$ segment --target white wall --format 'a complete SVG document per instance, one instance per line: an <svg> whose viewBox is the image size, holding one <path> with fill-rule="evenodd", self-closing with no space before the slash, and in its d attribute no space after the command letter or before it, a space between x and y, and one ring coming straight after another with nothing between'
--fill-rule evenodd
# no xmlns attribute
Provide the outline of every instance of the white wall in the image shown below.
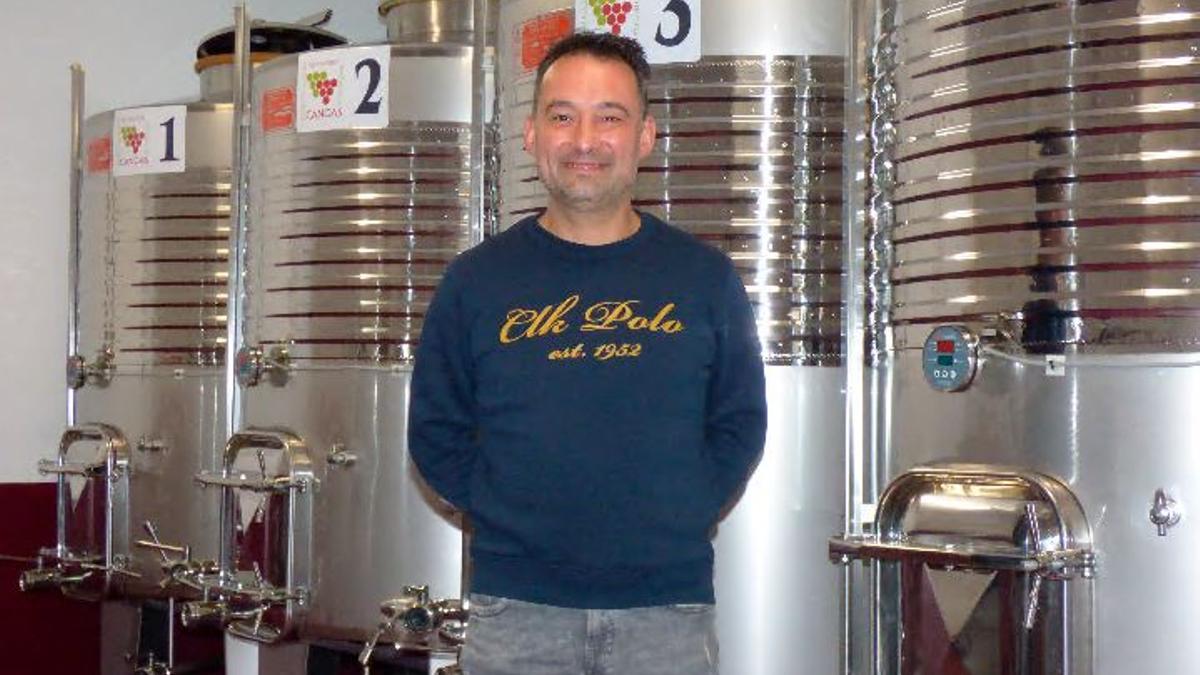
<svg viewBox="0 0 1200 675"><path fill-rule="evenodd" d="M0 387L0 482L36 481L35 460L51 455L65 421L64 367L66 332L66 281L69 139L69 63L81 62L87 73L86 113L198 96L198 82L192 68L198 39L232 22L233 0L92 0L82 3L4 3L6 38L0 45L0 61L9 64L0 94L0 248L8 256L0 265ZM293 20L329 6L334 9L334 20L326 27L356 42L384 41L386 30L377 15L377 0L247 0L251 16L271 20Z"/></svg>

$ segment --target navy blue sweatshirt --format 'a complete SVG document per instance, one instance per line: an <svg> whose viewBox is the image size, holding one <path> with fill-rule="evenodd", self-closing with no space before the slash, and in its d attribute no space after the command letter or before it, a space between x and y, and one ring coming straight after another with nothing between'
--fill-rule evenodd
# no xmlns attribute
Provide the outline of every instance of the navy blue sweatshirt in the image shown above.
<svg viewBox="0 0 1200 675"><path fill-rule="evenodd" d="M727 256L653 217L643 214L639 231L622 241L602 246L579 245L555 237L530 217L458 257L449 267L428 310L413 372L408 439L412 458L431 487L468 515L473 527L471 591L564 607L615 608L713 601L711 532L720 511L744 482L762 452L766 425L764 376L752 310L739 277Z"/></svg>

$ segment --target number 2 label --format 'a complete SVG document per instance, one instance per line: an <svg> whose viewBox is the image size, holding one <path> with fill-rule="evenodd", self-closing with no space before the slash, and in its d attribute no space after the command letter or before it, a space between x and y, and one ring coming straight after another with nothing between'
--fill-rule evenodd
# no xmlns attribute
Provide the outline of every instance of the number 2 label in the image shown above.
<svg viewBox="0 0 1200 675"><path fill-rule="evenodd" d="M386 127L389 121L388 96L390 46L384 45L308 52L299 55L296 90L297 106L296 128L300 132L311 132L333 129Z"/></svg>

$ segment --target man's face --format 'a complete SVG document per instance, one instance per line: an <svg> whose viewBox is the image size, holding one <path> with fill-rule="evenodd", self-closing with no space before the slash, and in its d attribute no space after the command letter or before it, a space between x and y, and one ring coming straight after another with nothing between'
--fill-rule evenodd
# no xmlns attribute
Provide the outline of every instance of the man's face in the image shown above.
<svg viewBox="0 0 1200 675"><path fill-rule="evenodd" d="M655 121L643 113L635 75L629 67L619 60L600 59L584 53L560 57L545 73L533 114L526 120L524 136L526 148L537 162L540 178L549 192L551 202L563 210L579 213L606 210L629 203L639 161L651 152L655 138Z"/></svg>

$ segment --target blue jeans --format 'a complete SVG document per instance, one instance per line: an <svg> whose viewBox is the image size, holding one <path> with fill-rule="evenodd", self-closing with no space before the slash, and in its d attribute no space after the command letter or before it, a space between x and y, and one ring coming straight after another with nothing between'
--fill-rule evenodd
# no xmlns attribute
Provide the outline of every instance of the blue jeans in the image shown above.
<svg viewBox="0 0 1200 675"><path fill-rule="evenodd" d="M678 605L612 610L591 610L555 607L472 593L470 597L469 628L461 659L464 675L719 675L713 605Z"/></svg>

